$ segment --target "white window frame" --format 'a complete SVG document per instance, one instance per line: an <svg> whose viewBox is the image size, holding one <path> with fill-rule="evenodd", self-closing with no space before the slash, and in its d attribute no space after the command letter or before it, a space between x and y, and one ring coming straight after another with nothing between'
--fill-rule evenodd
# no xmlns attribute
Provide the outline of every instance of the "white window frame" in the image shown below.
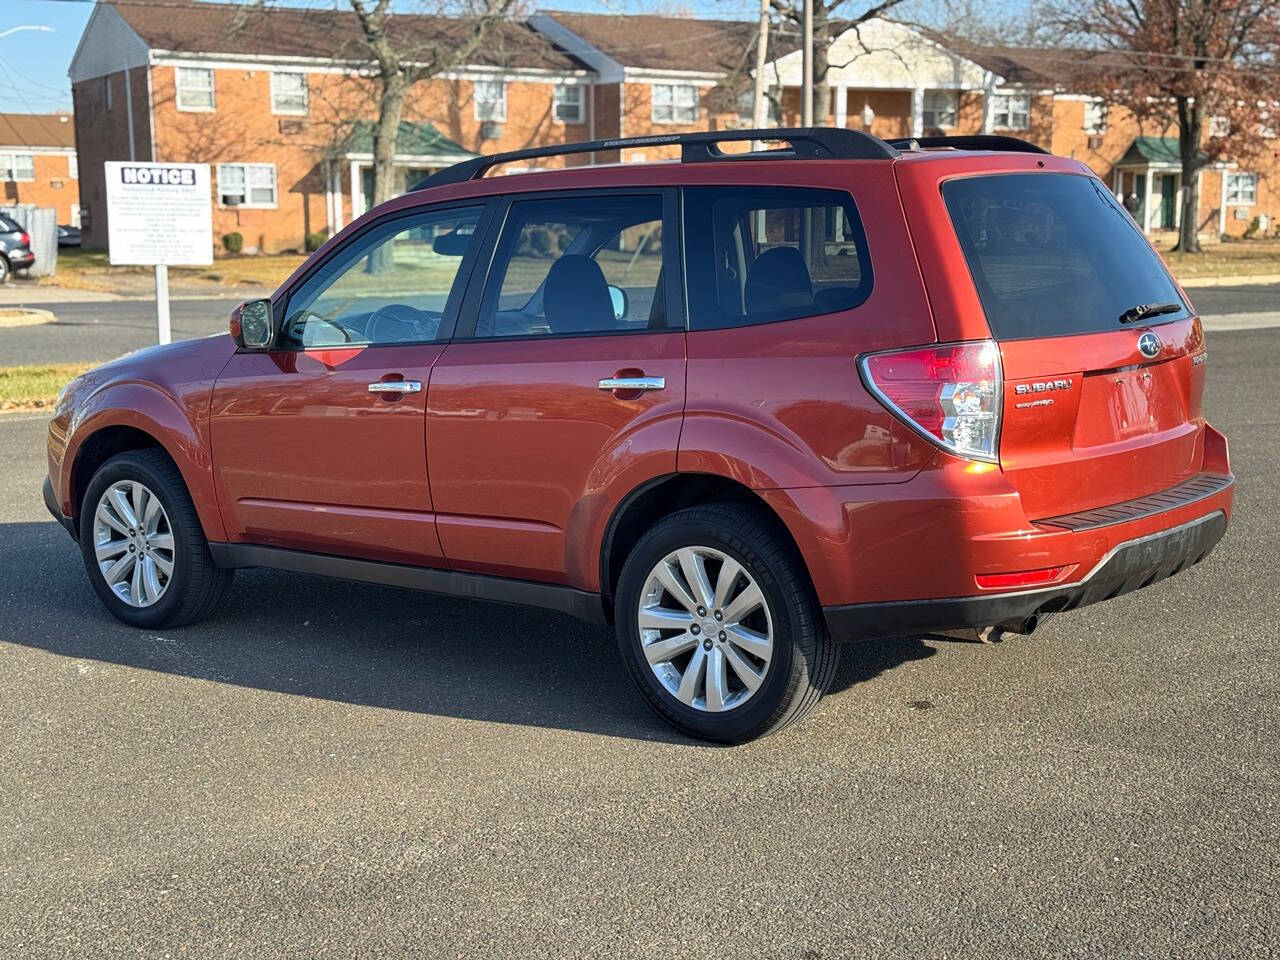
<svg viewBox="0 0 1280 960"><path fill-rule="evenodd" d="M309 105L309 87L307 73L300 71L271 71L270 83L271 111L273 115L303 116L307 114ZM280 81L286 77L295 77L301 79L301 107L280 106L278 100L285 97L292 98L297 96L297 92L286 92L279 88Z"/></svg>
<svg viewBox="0 0 1280 960"><path fill-rule="evenodd" d="M68 156L68 177L71 179L78 179L78 155L73 153Z"/></svg>
<svg viewBox="0 0 1280 960"><path fill-rule="evenodd" d="M1100 136L1106 133L1108 120L1108 105L1100 100L1088 100L1084 102L1083 119L1083 131L1090 136Z"/></svg>
<svg viewBox="0 0 1280 960"><path fill-rule="evenodd" d="M217 168L217 203L220 208L235 209L278 209L279 189L275 163L218 163ZM224 203L223 196L231 191L223 189L224 181L228 175L228 171L234 168L241 170L244 200L238 204L232 205ZM256 184L251 181L251 173L260 174L265 171L270 171L270 186L273 199L269 202L251 201L251 190L261 189L266 185L261 182Z"/></svg>
<svg viewBox="0 0 1280 960"><path fill-rule="evenodd" d="M35 176L34 153L16 151L0 154L0 179L4 182L34 182ZM19 175L17 164L18 158L23 158L29 165L30 175Z"/></svg>
<svg viewBox="0 0 1280 960"><path fill-rule="evenodd" d="M502 78L477 78L473 83L473 104L474 118L481 122L505 122L507 118L507 84ZM483 87L493 88L495 84L500 93L498 98L488 98L482 100L480 94ZM498 104L500 108L496 111L480 109L482 104Z"/></svg>
<svg viewBox="0 0 1280 960"><path fill-rule="evenodd" d="M1224 188L1225 198L1225 204L1229 206L1252 206L1256 204L1259 179L1258 174L1252 172L1226 171L1224 175L1226 179ZM1247 196L1242 188L1247 184Z"/></svg>
<svg viewBox="0 0 1280 960"><path fill-rule="evenodd" d="M954 90L938 89L925 90L922 99L922 123L925 128L954 128L958 125L959 105L959 99L958 92ZM940 113L944 120L949 114L949 122L939 122ZM945 102L939 110L938 102L945 97ZM929 105L931 97L935 101L933 106Z"/></svg>
<svg viewBox="0 0 1280 960"><path fill-rule="evenodd" d="M1230 121L1229 117L1223 116L1212 116L1209 118L1208 131L1210 137L1226 137L1230 135Z"/></svg>
<svg viewBox="0 0 1280 960"><path fill-rule="evenodd" d="M585 87L581 84L571 84L559 83L554 86L553 93L553 115L556 122L568 124L581 124L584 120ZM574 108L575 112L571 117L561 115L561 110L566 107ZM572 99L563 99L566 95L572 95Z"/></svg>
<svg viewBox="0 0 1280 960"><path fill-rule="evenodd" d="M997 129L1014 130L1029 130L1031 109L1031 95L1027 93L1010 92L994 93L991 114L993 127ZM1014 118L1019 115L1025 117L1021 123L1016 123ZM1015 103L1021 105L1022 109L1015 109ZM1004 123L999 119L1003 113Z"/></svg>
<svg viewBox="0 0 1280 960"><path fill-rule="evenodd" d="M700 112L700 91L695 83L651 83L651 121L656 124L689 125L698 123ZM681 103L678 91L692 91L692 103ZM660 116L660 110L666 111L666 116ZM681 110L691 111L683 116Z"/></svg>
<svg viewBox="0 0 1280 960"><path fill-rule="evenodd" d="M175 102L178 110L189 112L213 112L216 108L216 86L215 73L213 68L177 66L175 70ZM204 93L207 89L203 86L193 87L190 83L184 84L184 73L187 80L193 79L195 75L200 74L207 75L209 100L208 104L198 104L184 103L183 95L184 91Z"/></svg>

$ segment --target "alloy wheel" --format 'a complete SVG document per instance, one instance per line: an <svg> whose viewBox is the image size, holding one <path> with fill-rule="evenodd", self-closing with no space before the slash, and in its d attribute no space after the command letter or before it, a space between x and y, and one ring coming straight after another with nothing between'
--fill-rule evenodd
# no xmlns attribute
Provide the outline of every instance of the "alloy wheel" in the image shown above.
<svg viewBox="0 0 1280 960"><path fill-rule="evenodd" d="M642 652L655 676L666 690L682 704L702 712L719 713L737 708L752 698L764 682L774 651L773 617L759 585L740 563L724 552L707 546L689 546L673 551L655 565L645 583L637 613Z"/></svg>
<svg viewBox="0 0 1280 960"><path fill-rule="evenodd" d="M108 587L123 601L133 607L148 607L159 601L170 584L175 564L175 547L173 531L160 499L146 485L134 480L123 480L113 484L103 492L94 514L94 552L99 569Z"/></svg>

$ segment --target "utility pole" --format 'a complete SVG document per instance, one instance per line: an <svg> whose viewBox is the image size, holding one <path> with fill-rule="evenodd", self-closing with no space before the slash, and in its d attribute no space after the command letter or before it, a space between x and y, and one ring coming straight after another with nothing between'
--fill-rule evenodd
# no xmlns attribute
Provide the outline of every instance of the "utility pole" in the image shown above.
<svg viewBox="0 0 1280 960"><path fill-rule="evenodd" d="M757 44L753 98L753 125L757 130L767 126L768 112L766 106L766 88L764 75L767 62L767 54L770 17L770 0L761 0Z"/></svg>
<svg viewBox="0 0 1280 960"><path fill-rule="evenodd" d="M814 121L813 110L814 106L813 25L813 0L803 0L803 34L802 38L803 52L802 125L806 127L812 126Z"/></svg>

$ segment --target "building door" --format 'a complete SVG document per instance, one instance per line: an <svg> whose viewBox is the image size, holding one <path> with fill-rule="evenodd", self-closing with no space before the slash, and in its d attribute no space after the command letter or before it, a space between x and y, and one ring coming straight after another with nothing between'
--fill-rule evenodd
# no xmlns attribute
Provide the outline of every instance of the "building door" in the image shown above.
<svg viewBox="0 0 1280 960"><path fill-rule="evenodd" d="M1160 228L1164 230L1171 230L1175 228L1176 207L1177 203L1176 176L1172 174L1166 174L1161 177Z"/></svg>

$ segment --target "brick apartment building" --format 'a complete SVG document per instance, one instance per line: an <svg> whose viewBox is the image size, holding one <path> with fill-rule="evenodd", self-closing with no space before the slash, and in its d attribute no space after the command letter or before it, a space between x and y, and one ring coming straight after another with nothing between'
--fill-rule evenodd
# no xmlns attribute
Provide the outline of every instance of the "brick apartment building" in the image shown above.
<svg viewBox="0 0 1280 960"><path fill-rule="evenodd" d="M106 245L103 160L208 161L213 167L214 235L240 232L249 251L301 248L308 234L338 230L367 208L371 187L373 87L358 74L356 24L343 12L286 8L257 9L181 0L156 6L141 0L101 0L90 19L70 68L78 149L85 173L81 202L86 245ZM543 11L493 31L468 64L415 86L398 141L398 175L404 185L471 154L568 141L746 126L755 44L754 23ZM1079 58L1064 52L967 46L880 19L838 36L832 45L828 78L833 106L825 122L889 136L992 132L1019 136L1090 164L1130 206L1149 232L1175 229L1180 215L1176 131L1145 129L1126 111L1073 92L1068 79ZM1199 229L1206 238L1242 234L1255 216L1280 213L1272 142L1259 160L1215 165L1201 171ZM775 40L766 74L777 123L798 123L801 54L793 39ZM456 20L413 16L411 28L445 34L464 29ZM630 150L597 155L593 160L628 162L661 153Z"/></svg>
<svg viewBox="0 0 1280 960"><path fill-rule="evenodd" d="M74 123L70 114L22 114L0 113L0 205L32 204L56 209L57 224L78 225L80 212L79 183Z"/></svg>

